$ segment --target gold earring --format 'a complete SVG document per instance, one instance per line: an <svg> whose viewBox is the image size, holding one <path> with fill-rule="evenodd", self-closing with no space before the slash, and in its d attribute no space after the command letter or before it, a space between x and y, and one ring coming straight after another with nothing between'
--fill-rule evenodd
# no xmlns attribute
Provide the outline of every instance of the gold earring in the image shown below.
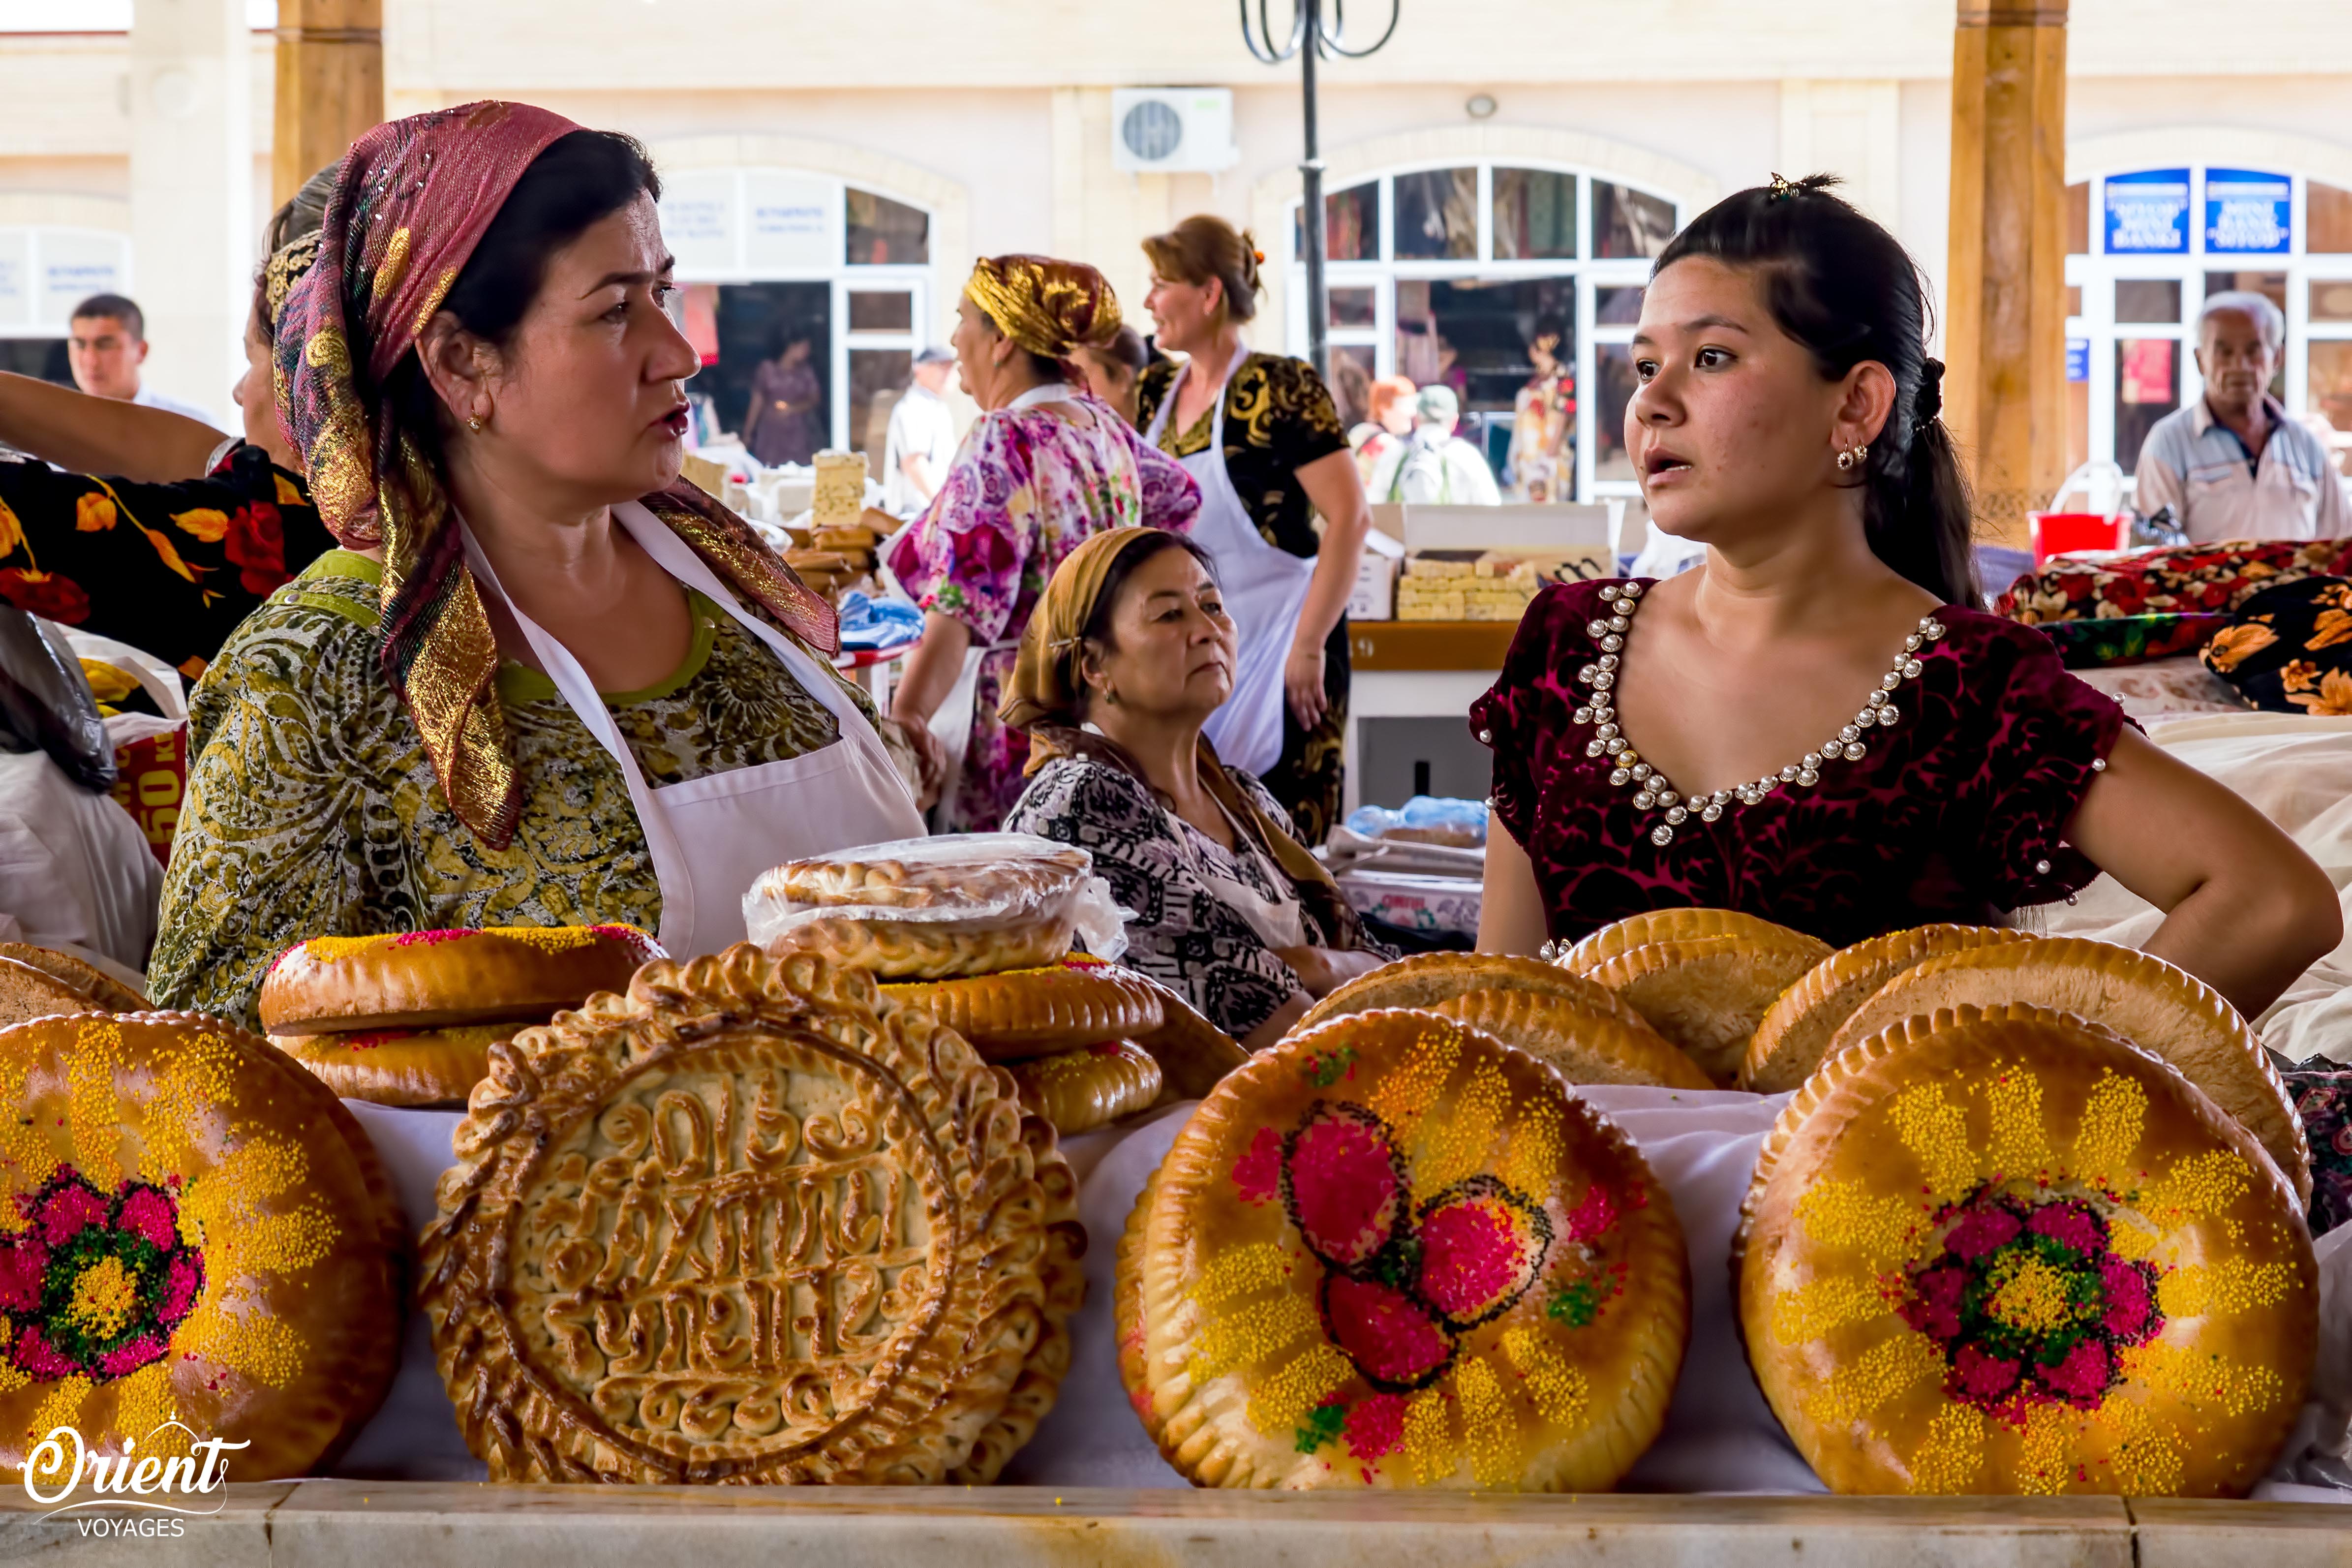
<svg viewBox="0 0 2352 1568"><path fill-rule="evenodd" d="M1859 443L1853 447L1840 451L1836 460L1838 468L1843 472L1850 472L1860 467L1866 465L1869 450L1867 443Z"/></svg>
<svg viewBox="0 0 2352 1568"><path fill-rule="evenodd" d="M481 416L478 415L468 416L466 422L468 430L477 434L480 433L484 427L484 422Z"/></svg>

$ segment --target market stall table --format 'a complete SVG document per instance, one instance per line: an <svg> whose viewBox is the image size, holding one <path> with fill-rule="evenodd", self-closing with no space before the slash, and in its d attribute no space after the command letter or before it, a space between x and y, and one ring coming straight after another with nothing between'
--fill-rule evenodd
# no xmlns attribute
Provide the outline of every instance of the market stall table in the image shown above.
<svg viewBox="0 0 2352 1568"><path fill-rule="evenodd" d="M885 648L860 648L845 650L835 658L835 667L865 689L879 711L888 711L890 689L896 675L896 666L918 645L910 641Z"/></svg>

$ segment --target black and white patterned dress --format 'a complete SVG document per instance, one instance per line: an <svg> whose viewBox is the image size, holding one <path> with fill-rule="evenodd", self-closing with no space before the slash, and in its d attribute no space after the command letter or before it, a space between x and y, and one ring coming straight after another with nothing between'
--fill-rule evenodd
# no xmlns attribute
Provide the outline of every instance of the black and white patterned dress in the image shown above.
<svg viewBox="0 0 2352 1568"><path fill-rule="evenodd" d="M1164 806L1147 784L1121 768L1093 760L1061 756L1040 769L1004 823L1006 831L1030 833L1087 849L1121 905L1137 912L1128 928L1129 948L1123 962L1178 991L1221 1029L1239 1039L1301 993L1297 978L1237 903L1219 894L1218 884L1234 885L1286 920L1294 910L1305 945L1344 946L1341 934L1328 930L1281 868L1244 836L1230 850ZM1253 774L1228 767L1232 781L1278 825L1289 816Z"/></svg>

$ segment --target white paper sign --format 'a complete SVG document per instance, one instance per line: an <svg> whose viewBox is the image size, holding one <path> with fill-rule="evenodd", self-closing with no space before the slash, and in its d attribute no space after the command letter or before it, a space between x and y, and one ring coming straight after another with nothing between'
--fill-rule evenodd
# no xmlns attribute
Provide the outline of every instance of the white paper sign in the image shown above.
<svg viewBox="0 0 2352 1568"><path fill-rule="evenodd" d="M0 327L21 328L32 323L31 240L28 231L20 230L0 230Z"/></svg>
<svg viewBox="0 0 2352 1568"><path fill-rule="evenodd" d="M743 177L746 227L746 262L753 271L828 268L841 261L835 210L840 187L830 180L779 171L748 171Z"/></svg>
<svg viewBox="0 0 2352 1568"><path fill-rule="evenodd" d="M659 210L663 234L681 273L731 273L739 270L737 174L731 170L689 170L666 175Z"/></svg>
<svg viewBox="0 0 2352 1568"><path fill-rule="evenodd" d="M66 325L75 306L92 294L121 291L126 284L128 240L119 236L44 229L38 237L38 285L37 319L42 324Z"/></svg>

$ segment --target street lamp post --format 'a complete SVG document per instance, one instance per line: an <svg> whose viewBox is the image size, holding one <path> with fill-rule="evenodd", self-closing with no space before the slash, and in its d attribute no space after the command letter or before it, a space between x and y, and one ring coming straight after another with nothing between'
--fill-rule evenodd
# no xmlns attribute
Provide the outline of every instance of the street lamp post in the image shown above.
<svg viewBox="0 0 2352 1568"><path fill-rule="evenodd" d="M1272 66L1297 57L1301 63L1303 106L1304 155L1301 164L1310 360L1318 376L1328 384L1330 374L1328 338L1328 312L1326 277L1327 240L1318 124L1317 62L1318 55L1327 58L1362 58L1381 49L1394 33L1401 15L1401 0L1391 0L1391 18L1376 40L1365 47L1351 50L1340 41L1345 32L1344 0L1330 0L1331 30L1324 29L1323 0L1294 0L1294 23L1286 41L1277 46L1268 13L1268 0L1256 0L1255 26L1253 30L1251 0L1238 0L1244 44L1256 59Z"/></svg>

